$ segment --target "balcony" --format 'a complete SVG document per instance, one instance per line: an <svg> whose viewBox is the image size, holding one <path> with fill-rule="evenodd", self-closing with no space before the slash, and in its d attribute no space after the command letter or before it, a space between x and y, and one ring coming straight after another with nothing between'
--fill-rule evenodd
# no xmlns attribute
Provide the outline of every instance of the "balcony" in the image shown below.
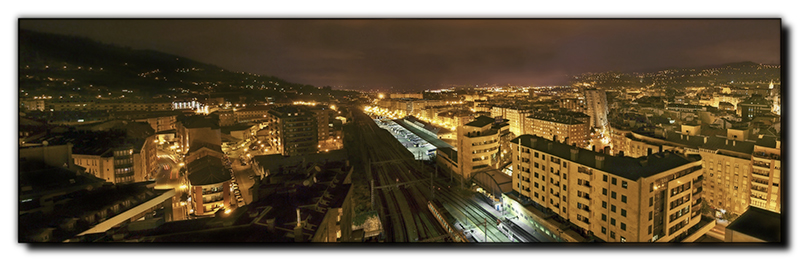
<svg viewBox="0 0 800 261"><path fill-rule="evenodd" d="M768 193L768 189L766 188L762 188L754 186L752 188L751 186L751 191L756 191L766 193Z"/></svg>
<svg viewBox="0 0 800 261"><path fill-rule="evenodd" d="M751 201L756 200L761 201L762 204L764 204L768 201L767 200L765 196L755 195L757 194L751 194L751 198L750 196Z"/></svg>
<svg viewBox="0 0 800 261"><path fill-rule="evenodd" d="M756 170L752 171L753 174L761 177L766 178L767 178L768 180L769 176L768 172L764 173L766 172L757 171Z"/></svg>
<svg viewBox="0 0 800 261"><path fill-rule="evenodd" d="M752 180L752 184L756 184L761 186L765 186L765 187L769 186L769 182L754 178Z"/></svg>
<svg viewBox="0 0 800 261"><path fill-rule="evenodd" d="M753 161L752 165L755 167L765 168L768 169L770 168L770 164L768 163L761 162L757 161Z"/></svg>
<svg viewBox="0 0 800 261"><path fill-rule="evenodd" d="M699 187L692 192L692 197L695 198L699 198L700 195L698 194L701 193L703 191L702 187Z"/></svg>
<svg viewBox="0 0 800 261"><path fill-rule="evenodd" d="M781 156L777 154L770 153L764 152L753 152L753 156L758 158L774 160L781 160Z"/></svg>

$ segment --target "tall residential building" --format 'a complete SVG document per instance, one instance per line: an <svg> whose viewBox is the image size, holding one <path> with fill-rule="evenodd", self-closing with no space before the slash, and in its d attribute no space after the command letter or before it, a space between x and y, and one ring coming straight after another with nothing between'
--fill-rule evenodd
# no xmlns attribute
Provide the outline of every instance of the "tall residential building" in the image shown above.
<svg viewBox="0 0 800 261"><path fill-rule="evenodd" d="M499 121L489 117L483 116L479 116L473 121L462 126L457 127L457 146L455 151L449 148L440 148L437 154L437 161L441 164L448 168L464 179L469 180L473 174L491 167L497 168L503 161L504 156L502 151L508 149L508 142L510 138L509 125L505 120Z"/></svg>
<svg viewBox="0 0 800 261"><path fill-rule="evenodd" d="M507 119L509 126L509 131L516 136L522 135L525 129L525 119L532 114L532 110L528 109L510 107L496 106L491 108L491 117L496 118Z"/></svg>
<svg viewBox="0 0 800 261"><path fill-rule="evenodd" d="M304 106L284 106L274 108L269 111L269 123L268 128L273 135L269 142L271 142L273 147L278 149L282 155L288 156L292 156L316 153L318 149L319 142L318 129L316 114Z"/></svg>
<svg viewBox="0 0 800 261"><path fill-rule="evenodd" d="M739 133L739 130L729 129L729 137L719 136L687 135L676 132L667 132L665 137L652 137L642 133L632 132L625 135L619 144L627 144L623 147L617 147L624 155L633 157L644 156L677 148L702 156L705 171L704 178L704 190L702 194L709 206L719 214L725 212L741 215L752 205L774 212L781 213L782 189L781 176L781 142L771 137L761 137L755 140L744 139L730 133Z"/></svg>
<svg viewBox="0 0 800 261"><path fill-rule="evenodd" d="M676 151L661 152L646 157L634 158L607 155L530 135L523 135L511 141L513 161L512 187L524 199L528 199L556 218L577 228L583 236L596 238L608 242L691 242L704 233L695 227L702 222L700 215L703 167L701 157ZM714 221L700 226L709 230Z"/></svg>
<svg viewBox="0 0 800 261"><path fill-rule="evenodd" d="M589 88L585 90L586 114L590 116L590 126L601 130L601 132L605 132L608 124L608 120L607 116L609 111L607 102L606 93L600 89Z"/></svg>
<svg viewBox="0 0 800 261"><path fill-rule="evenodd" d="M590 128L589 126L588 115L581 113L558 111L543 111L534 113L533 115L526 118L525 130L524 134L531 134L538 136L545 137L546 139L569 144L575 144L580 147L584 147L588 145Z"/></svg>
<svg viewBox="0 0 800 261"><path fill-rule="evenodd" d="M786 184L781 181L781 153L780 142L777 142L777 146L759 145L758 143L754 146L752 156L752 170L750 186L750 205L778 213L782 211L781 203L783 195L783 188Z"/></svg>

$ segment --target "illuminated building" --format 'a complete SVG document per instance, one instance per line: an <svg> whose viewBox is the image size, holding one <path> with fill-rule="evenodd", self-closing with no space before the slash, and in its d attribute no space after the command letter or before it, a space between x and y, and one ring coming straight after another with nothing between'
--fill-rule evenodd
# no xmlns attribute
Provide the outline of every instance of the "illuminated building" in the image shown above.
<svg viewBox="0 0 800 261"><path fill-rule="evenodd" d="M316 153L318 149L319 142L318 129L316 114L304 106L283 106L271 109L268 115L270 124L267 127L272 134L272 139L268 139L272 146L278 149L282 155L291 156Z"/></svg>
<svg viewBox="0 0 800 261"><path fill-rule="evenodd" d="M570 223L586 238L594 237L607 242L692 242L714 226L713 220L705 220L701 223L700 215L703 167L700 156L687 154L681 151L668 151L637 158L613 156L588 150L530 135L523 135L511 141L513 161L512 187L524 201L532 201L544 210L545 215L552 214L559 220Z"/></svg>
<svg viewBox="0 0 800 261"><path fill-rule="evenodd" d="M532 111L529 109L510 107L496 106L491 108L491 118L500 118L508 120L509 127L509 131L516 136L522 135L524 131L525 127L525 119L532 114Z"/></svg>
<svg viewBox="0 0 800 261"><path fill-rule="evenodd" d="M391 99L423 99L423 94L421 93L393 93L389 95Z"/></svg>
<svg viewBox="0 0 800 261"><path fill-rule="evenodd" d="M254 122L267 121L269 117L269 112L271 108L270 106L257 106L251 107L238 109L234 109L234 116L237 122L241 123L246 122ZM220 120L222 123L222 118Z"/></svg>
<svg viewBox="0 0 800 261"><path fill-rule="evenodd" d="M580 147L584 147L588 144L589 136L589 116L581 113L550 111L537 112L526 118L525 133L547 138L547 139L569 144L575 144Z"/></svg>
<svg viewBox="0 0 800 261"><path fill-rule="evenodd" d="M191 207L195 216L202 216L213 215L215 211L221 208L230 209L234 199L231 192L231 174L224 166L221 159L210 155L192 161L187 164L187 170L190 187Z"/></svg>
<svg viewBox="0 0 800 261"><path fill-rule="evenodd" d="M221 134L221 130L213 116L205 115L193 115L189 116L180 116L176 125L176 136L179 141L179 147L181 154L184 154L191 149L192 144L199 142L210 144L220 145L222 143Z"/></svg>
<svg viewBox="0 0 800 261"><path fill-rule="evenodd" d="M560 109L561 108L566 109L570 111L579 112L584 112L585 110L584 100L576 98L563 98L559 100L558 99L557 103Z"/></svg>
<svg viewBox="0 0 800 261"><path fill-rule="evenodd" d="M629 145L621 148L624 155L634 157L648 155L675 148L684 149L690 153L702 155L705 172L703 197L712 209L716 210L718 215L728 212L738 215L742 214L752 205L775 212L781 213L782 189L781 176L781 142L771 137L759 137L755 140L750 140L743 130L728 129L728 137L716 136L687 135L676 132L666 133L666 137L653 137L635 132L628 133L624 138ZM647 148L647 152L640 149Z"/></svg>
<svg viewBox="0 0 800 261"><path fill-rule="evenodd" d="M496 120L492 118L484 116L480 116L473 121L462 126L457 127L457 151L447 148L437 150L437 160L452 170L465 180L470 180L473 174L488 168L498 168L502 161L503 156L501 154L507 143L510 138L509 126L506 120Z"/></svg>

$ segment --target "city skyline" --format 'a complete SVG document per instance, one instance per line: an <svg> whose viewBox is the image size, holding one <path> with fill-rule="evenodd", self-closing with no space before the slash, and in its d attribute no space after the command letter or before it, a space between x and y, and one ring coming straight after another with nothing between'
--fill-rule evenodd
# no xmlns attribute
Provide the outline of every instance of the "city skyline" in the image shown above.
<svg viewBox="0 0 800 261"><path fill-rule="evenodd" d="M72 242L395 242L502 243L577 242L682 244L754 242L785 244L786 181L786 77L781 19L443 19L121 20L19 19L17 79L19 170L18 243ZM83 36L77 28L95 33Z"/></svg>
<svg viewBox="0 0 800 261"><path fill-rule="evenodd" d="M253 20L149 20L23 20L19 24L20 28L52 33L81 36L105 43L137 49L149 49L181 56L227 69L278 77L294 83L364 90L371 89L418 90L439 88L443 85L491 84L532 86L553 85L567 85L570 77L581 73L610 71L639 72L679 67L699 67L746 61L768 64L781 64L781 34L780 19L495 19L455 19L433 20L429 19Z"/></svg>

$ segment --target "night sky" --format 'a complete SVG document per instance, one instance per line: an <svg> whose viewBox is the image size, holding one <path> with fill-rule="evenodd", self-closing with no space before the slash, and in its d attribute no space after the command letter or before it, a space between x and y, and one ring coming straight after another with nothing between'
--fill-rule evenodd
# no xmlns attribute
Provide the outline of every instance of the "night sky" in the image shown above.
<svg viewBox="0 0 800 261"><path fill-rule="evenodd" d="M84 36L103 42L140 49L150 49L185 57L231 70L275 76L296 83L357 89L385 88L406 89L428 89L446 85L482 84L543 85L566 85L570 76L586 72L619 71L649 71L673 67L702 66L744 61L772 64L781 63L780 20L487 20L415 20L380 19L376 20L20 20L19 28L54 33Z"/></svg>

